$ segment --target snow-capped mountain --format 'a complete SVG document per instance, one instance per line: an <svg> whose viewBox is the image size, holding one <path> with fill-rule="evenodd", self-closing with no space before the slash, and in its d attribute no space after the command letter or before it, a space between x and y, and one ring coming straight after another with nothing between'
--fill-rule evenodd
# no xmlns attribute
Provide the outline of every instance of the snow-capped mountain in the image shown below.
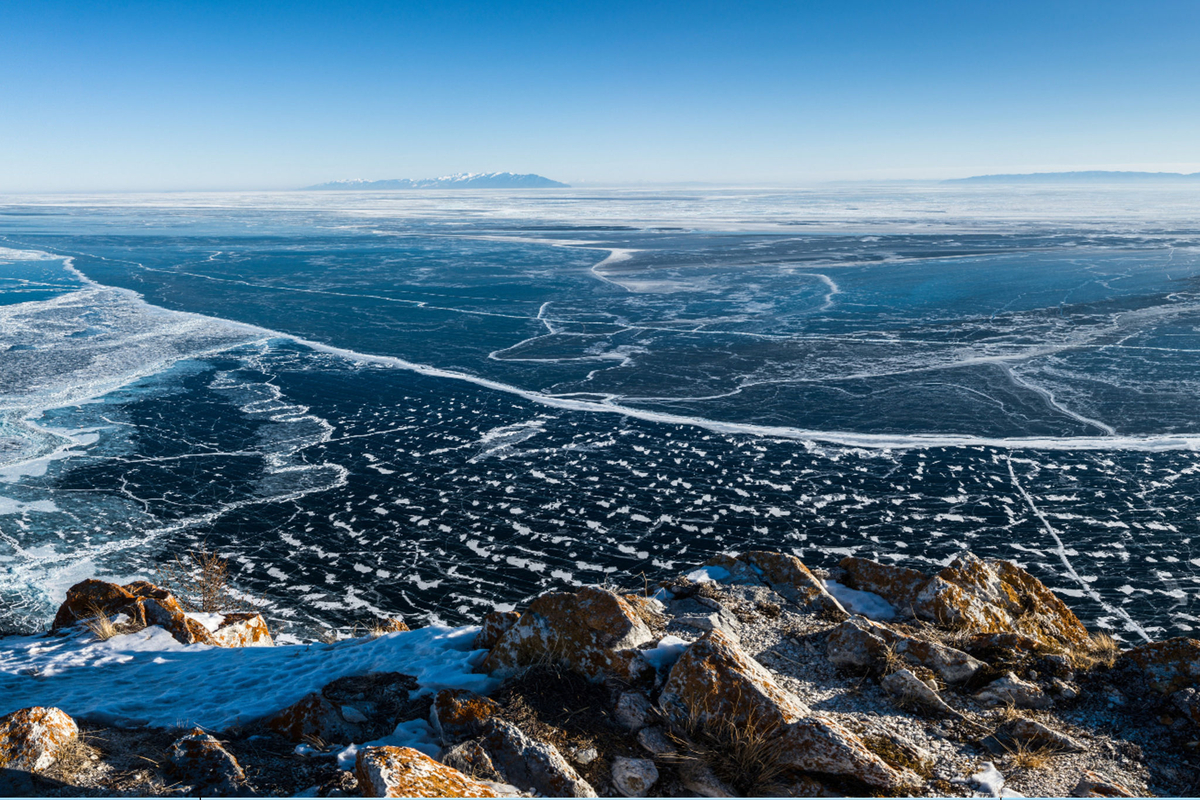
<svg viewBox="0 0 1200 800"><path fill-rule="evenodd" d="M462 173L435 178L414 180L410 179L372 180L357 179L337 181L305 187L306 190L385 190L418 189L479 188L566 188L567 184L552 180L536 174L517 174L509 172L494 172L492 173Z"/></svg>

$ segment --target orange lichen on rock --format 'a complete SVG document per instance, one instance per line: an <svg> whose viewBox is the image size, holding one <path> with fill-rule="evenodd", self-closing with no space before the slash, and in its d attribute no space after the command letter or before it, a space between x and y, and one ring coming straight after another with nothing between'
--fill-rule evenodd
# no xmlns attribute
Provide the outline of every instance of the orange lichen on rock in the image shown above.
<svg viewBox="0 0 1200 800"><path fill-rule="evenodd" d="M78 737L79 731L73 719L58 708L32 707L19 710L0 718L0 769L20 770L30 772L39 772L52 765L62 747Z"/></svg>
<svg viewBox="0 0 1200 800"><path fill-rule="evenodd" d="M357 752L355 771L360 790L365 797L494 797L499 796L492 788L448 766L441 764L412 748L387 746L363 748Z"/></svg>
<svg viewBox="0 0 1200 800"><path fill-rule="evenodd" d="M984 633L1016 632L1030 636L1043 642L1066 646L1077 646L1089 640L1088 632L1072 611L1041 582L1010 562L999 560L984 560L965 552L931 579L919 593L913 608L919 617L943 624L957 626Z"/></svg>
<svg viewBox="0 0 1200 800"><path fill-rule="evenodd" d="M474 649L492 649L504 634L516 624L520 617L519 613L512 611L504 611L494 610L485 616L480 629L475 638L473 644Z"/></svg>
<svg viewBox="0 0 1200 800"><path fill-rule="evenodd" d="M356 725L345 720L337 707L320 693L315 692L307 695L300 700L267 719L266 723L268 727L294 742L300 742L308 738L318 738L328 742L349 743L359 731Z"/></svg>
<svg viewBox="0 0 1200 800"><path fill-rule="evenodd" d="M446 689L437 693L430 709L430 723L436 733L445 741L455 741L475 735L482 727L483 723L499 710L499 706L495 701L465 689Z"/></svg>
<svg viewBox="0 0 1200 800"><path fill-rule="evenodd" d="M1145 644L1122 653L1121 660L1134 665L1145 677L1146 681L1155 691L1165 694L1196 686L1200 679L1200 641L1184 637L1177 637L1162 641Z"/></svg>
<svg viewBox="0 0 1200 800"><path fill-rule="evenodd" d="M178 601L166 590L144 581L138 581L122 586L94 579L88 579L71 587L64 602L58 610L52 627L56 630L102 614L109 617L124 614L135 627L162 626L177 640L185 644L219 644L202 624L186 616Z"/></svg>
<svg viewBox="0 0 1200 800"><path fill-rule="evenodd" d="M610 591L596 587L584 587L573 593L551 591L536 598L513 626L502 635L481 666L483 671L503 674L547 659L563 664L594 680L612 676L626 680L639 680L650 668L635 648L652 639L652 634L635 609L622 597Z"/></svg>
<svg viewBox="0 0 1200 800"><path fill-rule="evenodd" d="M778 685L769 672L720 631L714 630L705 634L685 650L671 670L657 702L664 713L678 724L689 723L707 726L720 722L742 728L753 727L765 735L812 713L810 709L793 695Z"/></svg>
<svg viewBox="0 0 1200 800"><path fill-rule="evenodd" d="M908 613L914 605L921 590L930 579L925 573L909 568L884 564L859 557L849 556L839 561L839 566L846 571L845 583L852 589L871 592L882 597L902 613Z"/></svg>

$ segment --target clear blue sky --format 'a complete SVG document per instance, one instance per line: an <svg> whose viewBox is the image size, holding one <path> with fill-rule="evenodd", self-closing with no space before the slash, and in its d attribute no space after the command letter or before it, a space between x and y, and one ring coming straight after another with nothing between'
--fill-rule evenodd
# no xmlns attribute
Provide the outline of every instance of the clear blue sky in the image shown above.
<svg viewBox="0 0 1200 800"><path fill-rule="evenodd" d="M530 171L571 182L685 181L803 183L832 179L948 177L989 172L1087 168L1200 170L1200 2L1012 2L895 0L891 2L492 2L96 2L0 0L0 191L287 188L338 178L426 177L461 171Z"/></svg>

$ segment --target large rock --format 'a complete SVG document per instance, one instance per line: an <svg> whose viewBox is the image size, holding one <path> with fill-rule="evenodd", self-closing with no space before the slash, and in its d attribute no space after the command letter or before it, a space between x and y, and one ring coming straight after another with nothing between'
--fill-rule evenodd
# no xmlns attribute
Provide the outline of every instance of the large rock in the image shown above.
<svg viewBox="0 0 1200 800"><path fill-rule="evenodd" d="M348 744L353 741L362 741L360 725L345 718L340 708L318 691L307 695L300 700L267 719L266 723L268 727L294 742L317 739L330 743Z"/></svg>
<svg viewBox="0 0 1200 800"><path fill-rule="evenodd" d="M903 704L916 706L930 712L961 718L961 714L949 706L938 693L908 669L902 669L885 676L880 682L882 687L890 694L898 698Z"/></svg>
<svg viewBox="0 0 1200 800"><path fill-rule="evenodd" d="M1062 646L1071 647L1088 643L1088 631L1069 608L1041 582L1010 562L1001 560L983 560L969 553L963 553L925 584L912 607L919 617L943 624L964 627L982 633L1016 632Z"/></svg>
<svg viewBox="0 0 1200 800"><path fill-rule="evenodd" d="M1025 718L1017 718L1001 724L993 734L981 742L995 755L1002 755L1013 750L1019 746L1035 749L1043 748L1059 752L1077 753L1086 751L1086 747L1075 739L1036 720Z"/></svg>
<svg viewBox="0 0 1200 800"><path fill-rule="evenodd" d="M691 645L672 668L659 698L659 706L676 727L689 731L704 731L711 736L731 735L751 728L776 743L785 763L798 769L844 775L876 787L894 790L918 786L921 780L910 771L893 769L868 749L857 736L833 720L812 713L809 707L775 682L768 672L722 633L713 630Z"/></svg>
<svg viewBox="0 0 1200 800"><path fill-rule="evenodd" d="M838 564L846 573L844 583L851 588L876 594L882 597L903 614L911 614L919 593L931 577L914 569L885 564L849 555Z"/></svg>
<svg viewBox="0 0 1200 800"><path fill-rule="evenodd" d="M712 726L753 727L764 733L777 732L789 723L812 714L811 710L795 696L778 685L767 670L745 653L728 637L716 630L704 635L686 649L672 668L657 701L663 713L678 727Z"/></svg>
<svg viewBox="0 0 1200 800"><path fill-rule="evenodd" d="M495 797L500 796L491 787L466 775L455 769L437 762L415 749L389 746L361 748L356 755L355 772L363 797Z"/></svg>
<svg viewBox="0 0 1200 800"><path fill-rule="evenodd" d="M1200 679L1200 641L1182 636L1162 641L1145 644L1127 651L1121 655L1120 663L1124 666L1131 667L1141 673L1146 683L1157 692L1164 694L1195 687Z"/></svg>
<svg viewBox="0 0 1200 800"><path fill-rule="evenodd" d="M88 579L73 586L68 590L66 599L57 612L52 628L56 630L103 615L110 618L123 613L134 627L159 626L165 629L181 643L218 645L217 641L199 621L189 618L175 598L166 590L144 581L138 581L121 586L94 579Z"/></svg>
<svg viewBox="0 0 1200 800"><path fill-rule="evenodd" d="M253 647L274 646L273 638L262 616L256 613L236 613L225 615L215 631L212 631L212 637L218 645L225 647Z"/></svg>
<svg viewBox="0 0 1200 800"><path fill-rule="evenodd" d="M975 695L976 699L989 706L1010 705L1020 708L1033 709L1047 708L1053 705L1053 700L1038 685L1022 680L1013 673L1009 672L1002 677L992 682Z"/></svg>
<svg viewBox="0 0 1200 800"><path fill-rule="evenodd" d="M654 671L635 648L653 639L652 633L629 602L615 593L596 587L584 587L574 593L554 592L544 594L533 600L518 621L502 635L481 666L484 671L501 675L512 674L521 667L549 660L568 666L593 680L602 680L607 677L630 681L642 680Z"/></svg>
<svg viewBox="0 0 1200 800"><path fill-rule="evenodd" d="M935 671L948 683L958 683L966 680L985 664L968 654L947 646L901 634L881 624L856 616L843 622L828 635L826 649L828 659L836 665L865 668L876 665L890 653L913 665L923 666Z"/></svg>
<svg viewBox="0 0 1200 800"><path fill-rule="evenodd" d="M51 766L64 746L77 739L79 732L74 720L60 709L51 707L32 707L19 710L0 718L0 769L19 770L29 772L40 772Z"/></svg>
<svg viewBox="0 0 1200 800"><path fill-rule="evenodd" d="M739 560L750 565L773 590L796 605L822 613L844 616L846 612L839 602L827 591L823 583L795 556L778 552L750 551L737 556Z"/></svg>
<svg viewBox="0 0 1200 800"><path fill-rule="evenodd" d="M921 778L909 770L893 768L868 749L859 737L836 721L821 715L816 715L789 725L781 736L781 751L784 763L802 771L845 776L891 792L910 792L922 786Z"/></svg>
<svg viewBox="0 0 1200 800"><path fill-rule="evenodd" d="M235 757L226 750L217 739L200 729L195 730L173 743L169 755L174 775L178 781L203 790L205 794L214 793L225 795L237 794L246 781L245 773Z"/></svg>
<svg viewBox="0 0 1200 800"><path fill-rule="evenodd" d="M484 723L499 710L499 705L494 701L465 689L448 689L438 692L430 708L430 723L436 735L446 744L474 736L482 730Z"/></svg>
<svg viewBox="0 0 1200 800"><path fill-rule="evenodd" d="M486 614L478 633L473 642L473 648L490 650L496 645L504 634L516 624L520 617L518 613L511 611L503 611L495 610Z"/></svg>
<svg viewBox="0 0 1200 800"><path fill-rule="evenodd" d="M580 776L556 748L551 744L534 740L512 724L493 718L487 724L479 740L488 753L494 766L505 778L507 782L524 790L551 797L597 797L592 786Z"/></svg>
<svg viewBox="0 0 1200 800"><path fill-rule="evenodd" d="M658 782L659 774L653 761L647 759L620 757L614 759L611 766L611 774L614 787L625 797L645 797L650 794L650 790Z"/></svg>

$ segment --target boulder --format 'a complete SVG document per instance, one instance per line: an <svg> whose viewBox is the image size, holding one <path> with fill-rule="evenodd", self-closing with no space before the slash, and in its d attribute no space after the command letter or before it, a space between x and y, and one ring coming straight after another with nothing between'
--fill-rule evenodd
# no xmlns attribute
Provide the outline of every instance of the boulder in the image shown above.
<svg viewBox="0 0 1200 800"><path fill-rule="evenodd" d="M693 759L684 759L677 767L680 782L687 792L694 796L707 797L733 797L737 795L735 790L720 780L711 767L701 760Z"/></svg>
<svg viewBox="0 0 1200 800"><path fill-rule="evenodd" d="M499 705L494 701L465 689L447 689L438 692L430 708L430 724L436 734L445 744L474 736L480 732L485 722L499 710Z"/></svg>
<svg viewBox="0 0 1200 800"><path fill-rule="evenodd" d="M78 621L90 619L101 613L111 616L121 613L126 613L126 608L134 604L135 596L123 587L95 579L88 579L69 587L65 601L59 607L52 625L52 630L57 630L72 625ZM144 616L140 615L140 621L144 623Z"/></svg>
<svg viewBox="0 0 1200 800"><path fill-rule="evenodd" d="M355 771L361 793L365 797L499 797L498 793L490 786L474 779L451 767L441 764L413 748L387 746L383 747L364 747L357 752Z"/></svg>
<svg viewBox="0 0 1200 800"><path fill-rule="evenodd" d="M857 736L833 720L812 713L810 708L775 682L768 672L721 632L712 631L693 643L673 666L659 696L659 706L669 720L682 730L698 730L719 738L750 729L775 742L787 765L806 771L816 771L849 776L873 786L893 790L920 785L919 777L909 771L893 769L868 749Z"/></svg>
<svg viewBox="0 0 1200 800"><path fill-rule="evenodd" d="M657 716L650 700L641 692L631 690L622 692L618 698L614 708L613 717L617 724L631 732L636 732L653 723Z"/></svg>
<svg viewBox="0 0 1200 800"><path fill-rule="evenodd" d="M627 681L640 681L652 676L653 670L636 648L652 639L652 634L632 605L619 595L598 587L584 587L574 593L550 592L536 598L513 626L502 635L481 666L482 671L503 675L515 673L519 668L549 659L569 667L595 681L611 677Z"/></svg>
<svg viewBox="0 0 1200 800"><path fill-rule="evenodd" d="M522 789L551 797L596 797L596 791L583 779L553 745L534 740L512 724L493 718L487 723L479 740L489 755L495 767L505 778L506 782Z"/></svg>
<svg viewBox="0 0 1200 800"><path fill-rule="evenodd" d="M613 761L611 765L611 773L613 785L622 796L629 797L646 797L659 778L659 773L653 761L646 759L622 757L618 756Z"/></svg>
<svg viewBox="0 0 1200 800"><path fill-rule="evenodd" d="M1043 748L1059 752L1076 753L1086 751L1085 746L1073 738L1033 719L1020 718L1004 723L990 736L983 740L983 744L994 754L1001 755L1014 749L1014 745L1022 745L1029 748Z"/></svg>
<svg viewBox="0 0 1200 800"><path fill-rule="evenodd" d="M996 559L986 561L968 553L963 553L925 584L917 596L913 609L917 616L942 624L964 627L982 633L1019 632L1043 642L1068 647L1081 645L1090 641L1087 630L1069 608L1041 582L1010 562Z"/></svg>
<svg viewBox="0 0 1200 800"><path fill-rule="evenodd" d="M948 683L959 683L968 679L985 664L966 653L944 645L898 633L884 625L856 616L843 622L829 634L826 647L827 656L831 662L839 666L870 667L879 663L890 651L909 664L926 667L936 672Z"/></svg>
<svg viewBox="0 0 1200 800"><path fill-rule="evenodd" d="M516 624L520 616L516 611L501 611L495 610L485 615L481 627L474 640L473 649L480 649L491 650L505 633Z"/></svg>
<svg viewBox="0 0 1200 800"><path fill-rule="evenodd" d="M780 751L783 756L783 763L805 772L813 772L844 776L890 792L913 792L923 784L921 778L906 768L893 768L871 751L859 737L836 721L821 715L816 715L789 725L780 737Z"/></svg>
<svg viewBox="0 0 1200 800"><path fill-rule="evenodd" d="M1008 672L1006 675L990 683L974 696L978 701L990 706L1003 705L1012 705L1018 708L1035 709L1047 708L1053 705L1053 700L1037 685L1020 679L1013 672Z"/></svg>
<svg viewBox="0 0 1200 800"><path fill-rule="evenodd" d="M1071 796L1076 797L1136 797L1135 793L1126 787L1094 772L1085 769L1080 779L1071 792Z"/></svg>
<svg viewBox="0 0 1200 800"><path fill-rule="evenodd" d="M718 631L707 633L687 648L672 668L659 696L658 704L665 716L680 728L730 726L738 728L752 726L765 733L778 731L788 724L809 715L812 711L795 696L778 685L767 670L746 654L730 639Z"/></svg>
<svg viewBox="0 0 1200 800"><path fill-rule="evenodd" d="M701 596L694 596L675 601L669 607L675 623L701 631L718 630L736 640L741 624L736 615L714 600Z"/></svg>
<svg viewBox="0 0 1200 800"><path fill-rule="evenodd" d="M291 741L299 743L306 739L317 738L330 743L347 744L356 740L361 741L361 730L358 725L343 718L340 708L320 693L315 692L307 695L300 700L267 719L267 726Z"/></svg>
<svg viewBox="0 0 1200 800"><path fill-rule="evenodd" d="M846 612L839 602L827 591L823 583L795 556L777 552L751 551L740 554L737 559L750 565L773 590L794 604L816 612L845 616Z"/></svg>
<svg viewBox="0 0 1200 800"><path fill-rule="evenodd" d="M197 789L203 789L205 794L214 793L227 795L245 793L239 791L246 781L245 773L235 757L227 751L217 739L198 728L173 743L169 753L172 770L178 782L188 784Z"/></svg>
<svg viewBox="0 0 1200 800"><path fill-rule="evenodd" d="M1179 712L1194 724L1200 725L1200 692L1190 687L1173 693L1170 699Z"/></svg>
<svg viewBox="0 0 1200 800"><path fill-rule="evenodd" d="M219 646L228 647L254 647L273 646L274 642L263 617L256 613L225 614L216 630L211 632L212 637Z"/></svg>
<svg viewBox="0 0 1200 800"><path fill-rule="evenodd" d="M669 756L677 753L677 748L661 726L648 726L638 731L636 737L639 744L649 753L656 756Z"/></svg>
<svg viewBox="0 0 1200 800"><path fill-rule="evenodd" d="M936 691L906 668L887 675L880 682L882 687L890 694L900 699L902 703L916 706L930 712L961 718L961 714L948 705Z"/></svg>
<svg viewBox="0 0 1200 800"><path fill-rule="evenodd" d="M445 751L441 756L439 760L443 763L473 778L490 782L503 781L503 776L499 774L486 750L478 741L470 740L460 743Z"/></svg>
<svg viewBox="0 0 1200 800"><path fill-rule="evenodd" d="M53 764L64 746L78 738L78 727L72 718L58 708L50 707L31 707L12 712L0 719L0 769L18 770L32 773L41 772Z"/></svg>
<svg viewBox="0 0 1200 800"><path fill-rule="evenodd" d="M89 578L69 588L66 599L57 611L52 629L57 630L102 614L109 617L124 613L134 627L159 626L167 630L177 640L185 644L219 644L202 624L186 616L178 601L166 590L144 581L138 581L121 586Z"/></svg>
<svg viewBox="0 0 1200 800"><path fill-rule="evenodd" d="M1168 694L1187 688L1195 687L1200 677L1200 641L1183 637L1178 637L1146 644L1127 650L1120 658L1119 665L1136 670L1151 688L1162 694Z"/></svg>
<svg viewBox="0 0 1200 800"><path fill-rule="evenodd" d="M843 583L853 589L874 593L882 597L901 613L910 615L921 590L929 580L930 575L908 568L884 564L859 557L849 556L838 563L846 574Z"/></svg>

